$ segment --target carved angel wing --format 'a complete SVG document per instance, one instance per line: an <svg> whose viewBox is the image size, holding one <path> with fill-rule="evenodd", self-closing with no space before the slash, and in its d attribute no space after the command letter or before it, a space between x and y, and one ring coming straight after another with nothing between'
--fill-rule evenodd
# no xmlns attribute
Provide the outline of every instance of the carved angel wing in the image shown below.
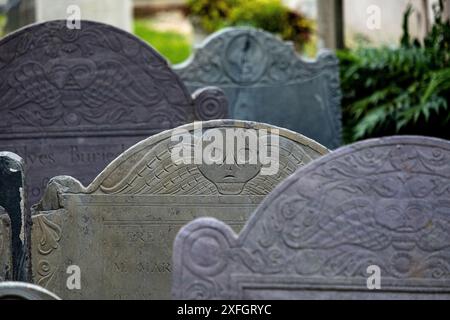
<svg viewBox="0 0 450 320"><path fill-rule="evenodd" d="M154 105L161 101L163 95L155 88L144 90L142 86L126 71L124 67L117 62L111 61L106 61L98 67L94 82L87 88L83 91L82 98L85 103L88 107L95 108L101 106L107 102L113 100L121 102L126 106L135 105ZM147 87L152 85L150 83L146 83Z"/></svg>
<svg viewBox="0 0 450 320"><path fill-rule="evenodd" d="M169 141L163 141L158 145L151 149L129 172L126 176L112 187L100 186L101 190L106 193L115 194L182 194L186 195L191 194L203 194L205 195L217 193L216 187L202 175L195 165L176 164L171 158L171 154L167 145Z"/></svg>
<svg viewBox="0 0 450 320"><path fill-rule="evenodd" d="M23 105L31 102L35 103L48 110L54 108L60 97L58 89L48 81L44 68L36 62L28 62L18 67L16 71L12 73L8 81L9 82L3 85L9 85L9 90L4 87L0 91L4 93L0 98L0 105L7 105L11 109L15 109Z"/></svg>
<svg viewBox="0 0 450 320"><path fill-rule="evenodd" d="M306 150L308 147L295 144L290 141L281 140L279 147L279 155L277 160L278 162L278 172L274 175L259 175L247 183L242 194L265 195L270 193L279 183L292 174L300 167L312 161L313 157ZM275 146L270 145L267 147L271 148Z"/></svg>
<svg viewBox="0 0 450 320"><path fill-rule="evenodd" d="M46 125L54 123L61 116L61 111L57 108L60 97L60 92L47 78L45 70L40 64L33 62L28 62L19 66L0 87L0 105L8 109L8 114L12 119L16 119L22 123L26 123L32 125L40 124L41 125ZM26 108L20 108L26 105ZM7 123L8 118L5 116Z"/></svg>

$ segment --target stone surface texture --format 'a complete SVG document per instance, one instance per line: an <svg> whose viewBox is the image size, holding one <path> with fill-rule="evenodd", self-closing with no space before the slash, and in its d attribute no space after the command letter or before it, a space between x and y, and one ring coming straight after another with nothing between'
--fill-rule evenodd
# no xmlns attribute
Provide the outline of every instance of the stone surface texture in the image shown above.
<svg viewBox="0 0 450 320"><path fill-rule="evenodd" d="M65 20L57 20L28 26L0 40L0 150L11 151L20 155L26 163L28 175L26 180L29 206L38 202L50 178L57 175L75 175L83 183L89 183L114 159L133 144L153 134L196 120L208 120L226 117L227 105L217 88L209 95L207 90L202 93L202 101L194 101L178 77L169 67L165 59L152 48L133 35L111 26L95 22L81 21L81 29L68 29ZM207 117L198 119L196 115Z"/></svg>
<svg viewBox="0 0 450 320"><path fill-rule="evenodd" d="M112 162L89 186L85 187L74 178L65 176L52 179L41 202L34 208L32 238L33 279L35 283L54 292L64 299L84 299L89 298L112 299L170 299L172 245L176 234L181 227L197 217L212 216L228 222L237 232L243 226L249 215L269 192L280 182L298 168L329 151L323 146L294 132L262 124L238 121L216 121L202 122L202 131L195 131L195 124L187 125L152 136L129 149ZM279 129L279 172L274 176L261 175L262 164L227 165L185 164L173 162L170 155L175 143L171 138L176 130L184 129L191 136L205 136L214 130L238 129ZM66 290L66 270L71 265L80 266L82 277L82 290Z"/></svg>
<svg viewBox="0 0 450 320"><path fill-rule="evenodd" d="M174 247L174 268L173 297L177 299L441 299L450 299L450 142L432 138L403 136L363 141L337 150L301 168L277 187L258 207L238 237L229 226L215 219L201 218L184 227L177 236ZM381 271L381 290L368 290L367 283L369 266L378 266Z"/></svg>
<svg viewBox="0 0 450 320"><path fill-rule="evenodd" d="M55 300L59 300L61 299L54 294L45 289L33 284L21 282L0 282L0 300Z"/></svg>
<svg viewBox="0 0 450 320"><path fill-rule="evenodd" d="M9 217L4 210L4 208L0 207L0 282L7 280L11 280L13 276L12 256L11 233L11 226Z"/></svg>
<svg viewBox="0 0 450 320"><path fill-rule="evenodd" d="M24 170L24 163L22 158L15 154L10 152L0 152L0 205L9 216L11 223L11 233L13 270L13 280L29 280L30 262L29 255L31 220L30 213L24 206L25 197L24 180L25 175Z"/></svg>
<svg viewBox="0 0 450 320"><path fill-rule="evenodd" d="M338 61L333 52L324 50L320 52L315 61L303 59L296 53L292 43L282 41L273 35L264 31L250 28L226 28L210 36L197 49L194 56L182 64L173 67L192 93L199 88L212 85L223 89L228 99L230 107L229 112L230 118L262 122L293 130L311 138L332 149L341 146L341 97Z"/></svg>

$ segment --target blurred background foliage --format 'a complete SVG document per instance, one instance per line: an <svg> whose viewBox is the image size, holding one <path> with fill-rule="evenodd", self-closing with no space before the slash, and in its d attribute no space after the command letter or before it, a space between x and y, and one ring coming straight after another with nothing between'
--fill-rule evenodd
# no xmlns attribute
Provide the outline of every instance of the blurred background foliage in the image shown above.
<svg viewBox="0 0 450 320"><path fill-rule="evenodd" d="M219 0L215 1L205 0L188 0L188 11L195 26L202 28L207 33L211 33L225 27L234 26L250 26L268 31L276 34L280 36L285 40L293 41L299 51L305 51L305 45L311 42L313 31L315 25L313 21L299 13L291 10L279 0ZM306 49L311 51L311 47Z"/></svg>
<svg viewBox="0 0 450 320"><path fill-rule="evenodd" d="M134 22L134 33L143 40L150 44L170 62L170 63L175 64L183 62L190 56L192 47L190 38L184 34L173 31L166 31L158 30L149 19L136 19Z"/></svg>
<svg viewBox="0 0 450 320"><path fill-rule="evenodd" d="M4 36L3 35L4 25L5 27L6 21L6 16L4 14L0 14L0 37Z"/></svg>
<svg viewBox="0 0 450 320"><path fill-rule="evenodd" d="M343 106L344 138L347 143L366 138L398 134L428 135L450 139L450 22L442 20L443 4L441 0L434 8L436 21L422 43L410 37L407 23L412 11L411 7L404 13L403 32L400 46L396 48L383 47L379 48L361 48L354 50L346 50L338 52L341 68L341 83L343 94Z"/></svg>
<svg viewBox="0 0 450 320"><path fill-rule="evenodd" d="M443 19L443 1L440 0L434 8L435 21L425 38L419 41L411 36L408 21L414 12L411 7L404 12L403 25L403 35L398 45L391 47L372 47L367 39L361 38L358 47L337 52L340 60L344 133L344 141L348 143L367 138L398 134L428 135L450 139L450 21ZM250 26L263 29L295 43L297 50L304 55L314 57L316 53L316 23L284 5L281 0L187 0L187 16L182 16L189 27L184 29L179 26L178 16L165 23L165 28L159 28L157 19L153 16L134 18L134 33L154 47L173 64L185 61L191 53L195 37L200 36L197 42L210 33L229 26ZM5 15L0 13L0 36L6 21ZM192 35L192 24L195 30Z"/></svg>

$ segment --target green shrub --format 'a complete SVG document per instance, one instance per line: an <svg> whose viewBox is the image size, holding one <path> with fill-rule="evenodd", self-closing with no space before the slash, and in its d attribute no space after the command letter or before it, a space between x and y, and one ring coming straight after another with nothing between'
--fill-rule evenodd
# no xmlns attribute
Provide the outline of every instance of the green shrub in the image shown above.
<svg viewBox="0 0 450 320"><path fill-rule="evenodd" d="M206 0L189 0L188 5L190 13L193 19L201 28L210 33L228 26L250 26L268 31L280 35L283 39L293 41L300 50L306 43L310 39L313 27L313 22L307 19L298 13L290 11L280 0L218 0L214 1Z"/></svg>
<svg viewBox="0 0 450 320"><path fill-rule="evenodd" d="M233 7L236 7L241 0L188 0L187 4L189 9L189 13L194 17L194 19L206 32L211 33L224 27L228 25L227 18L228 18Z"/></svg>
<svg viewBox="0 0 450 320"><path fill-rule="evenodd" d="M288 21L287 20L288 16L287 14L288 10L284 7L280 1L268 0L255 0L253 1L244 1L230 10L228 20L230 25L247 25L260 28L273 33L282 33Z"/></svg>
<svg viewBox="0 0 450 320"><path fill-rule="evenodd" d="M0 38L2 37L4 32L4 28L6 24L6 16L2 14L0 14Z"/></svg>
<svg viewBox="0 0 450 320"><path fill-rule="evenodd" d="M170 63L175 64L185 61L189 56L191 52L191 44L188 37L180 33L169 31L161 31L154 29L149 21L142 19L134 21L134 34L151 45L162 55L167 58Z"/></svg>
<svg viewBox="0 0 450 320"><path fill-rule="evenodd" d="M450 112L449 108L450 100L450 23L442 19L442 1L435 8L436 22L422 44L410 37L407 22L412 10L410 7L405 13L403 27L404 32L400 48L361 48L354 51L342 51L338 53L341 67L341 84L344 95L343 103L344 139L349 142L365 138L396 134L408 134L429 135L450 139Z"/></svg>

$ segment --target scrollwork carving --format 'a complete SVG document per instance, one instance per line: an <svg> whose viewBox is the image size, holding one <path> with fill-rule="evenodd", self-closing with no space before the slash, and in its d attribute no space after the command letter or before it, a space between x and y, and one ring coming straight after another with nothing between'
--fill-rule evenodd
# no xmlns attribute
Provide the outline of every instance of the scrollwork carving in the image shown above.
<svg viewBox="0 0 450 320"><path fill-rule="evenodd" d="M34 259L39 262L34 267L36 268L35 273L36 278L35 280L37 284L45 288L46 288L54 276L59 266L52 265L48 257L51 257L60 247L59 243L61 239L62 233L60 226L46 217L45 214L41 214L33 217L34 224L36 224L39 231L37 232L39 239L37 244L37 254L39 254L39 259Z"/></svg>
<svg viewBox="0 0 450 320"><path fill-rule="evenodd" d="M214 87L206 87L208 88L201 89L197 91L193 94L194 103L195 107L195 112L196 118L204 121L218 119L228 119L228 102L226 97L224 93L221 89Z"/></svg>
<svg viewBox="0 0 450 320"><path fill-rule="evenodd" d="M324 50L319 53L315 61L303 59L295 52L293 44L264 31L254 28L225 28L207 38L197 49L193 57L183 64L174 66L175 69L191 92L205 86L216 86L222 88L230 101L230 114L232 118L270 123L303 133L330 148L338 148L341 144L342 129L341 118L341 95L339 73L339 61L333 52ZM281 109L290 115L283 118L279 113ZM289 104L289 108L277 105L281 102ZM327 132L320 130L321 126L326 126ZM306 121L303 119L311 119L314 115L314 121Z"/></svg>
<svg viewBox="0 0 450 320"><path fill-rule="evenodd" d="M211 276L188 270L175 255L174 273L189 281L200 278L233 293L233 298L242 298L243 293L235 277L246 278L261 276L272 280L264 284L268 288L277 284L279 289L289 278L301 283L310 283L314 280L322 290L340 291L347 284L361 283L361 291L365 290L366 268L374 264L381 268L384 282L388 288L380 293L402 291L404 287L413 296L431 290L439 291L444 297L450 293L450 204L449 198L450 173L450 142L422 137L393 137L361 142L325 156L300 169L272 192L253 214L228 255L223 256L227 266L221 273ZM189 232L199 226L212 226L222 231L226 226L218 222L200 219L186 226L183 238L199 239ZM174 283L175 297L182 298L184 294ZM190 252L177 252L185 259ZM177 237L175 246L180 245L181 234ZM255 280L256 289L261 284L259 280ZM265 294L268 298L272 297L269 289ZM219 292L214 298L224 298Z"/></svg>
<svg viewBox="0 0 450 320"><path fill-rule="evenodd" d="M29 26L0 40L0 65L4 81L0 86L0 104L3 110L3 120L0 126L0 133L6 132L12 128L16 131L48 127L52 129L77 130L82 125L84 130L98 131L99 126L106 127L125 128L131 125L156 131L177 126L193 120L193 102L180 80L170 69L165 60L151 48L132 35L110 26L83 20L83 29L68 29L64 20L58 20Z"/></svg>

